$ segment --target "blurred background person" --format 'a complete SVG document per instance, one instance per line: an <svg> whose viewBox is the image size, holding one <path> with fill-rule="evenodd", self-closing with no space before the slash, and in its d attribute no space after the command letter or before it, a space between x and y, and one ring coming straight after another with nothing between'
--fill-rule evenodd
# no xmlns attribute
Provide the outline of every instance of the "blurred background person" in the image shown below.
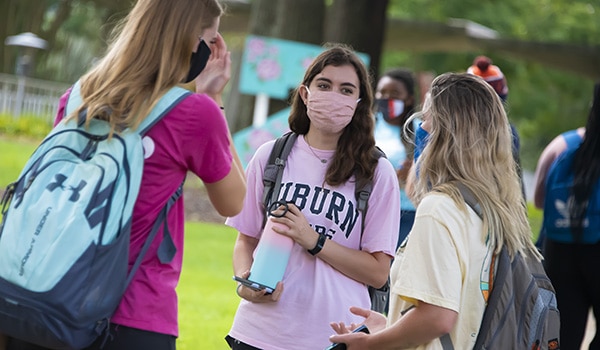
<svg viewBox="0 0 600 350"><path fill-rule="evenodd" d="M543 230L545 238L542 243L546 270L555 288L561 319L561 349L580 349L585 334L590 307L597 321L600 311L600 233L600 83L595 83L593 101L586 126L563 133L551 141L540 156L535 173L534 203L536 207L544 210ZM597 332L588 349L600 349L600 337Z"/></svg>
<svg viewBox="0 0 600 350"><path fill-rule="evenodd" d="M408 173L413 163L414 137L419 121L415 119L405 126L409 116L414 112L417 101L415 94L415 81L413 73L407 69L392 69L383 74L377 84L375 96L376 117L375 128L375 138L377 146L381 148L396 170L400 188L401 202L400 223L398 247L409 233L415 218L415 207L406 194L405 187Z"/></svg>
<svg viewBox="0 0 600 350"><path fill-rule="evenodd" d="M501 70L498 66L493 64L492 60L486 56L480 55L475 58L471 66L467 68L467 73L476 75L484 79L496 92L506 107L506 105L509 91L506 78ZM522 172L520 156L520 137L516 128L511 122L510 126L512 134L512 152L517 165L517 171L520 178L523 195L526 200L526 197L524 183L522 177Z"/></svg>

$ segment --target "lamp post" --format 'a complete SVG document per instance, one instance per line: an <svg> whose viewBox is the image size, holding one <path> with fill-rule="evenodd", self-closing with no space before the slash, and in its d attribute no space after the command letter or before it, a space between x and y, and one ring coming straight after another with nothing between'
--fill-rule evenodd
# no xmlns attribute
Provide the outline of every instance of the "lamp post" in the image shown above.
<svg viewBox="0 0 600 350"><path fill-rule="evenodd" d="M26 77L28 76L33 66L33 60L35 49L45 49L47 46L47 42L34 34L29 32L25 32L14 36L10 36L5 39L5 45L10 46L16 46L21 49L18 56L15 71L18 78L17 92L13 112L13 116L20 116L24 97Z"/></svg>

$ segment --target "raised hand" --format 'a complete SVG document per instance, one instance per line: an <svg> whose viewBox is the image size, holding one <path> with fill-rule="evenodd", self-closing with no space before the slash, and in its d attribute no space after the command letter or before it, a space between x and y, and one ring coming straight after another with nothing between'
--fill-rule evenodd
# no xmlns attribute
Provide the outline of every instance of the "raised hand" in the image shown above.
<svg viewBox="0 0 600 350"><path fill-rule="evenodd" d="M231 53L227 50L227 46L222 36L218 32L215 40L208 43L211 50L211 54L205 68L195 80L196 88L196 93L204 93L214 99L218 104L222 105L221 95L231 76Z"/></svg>

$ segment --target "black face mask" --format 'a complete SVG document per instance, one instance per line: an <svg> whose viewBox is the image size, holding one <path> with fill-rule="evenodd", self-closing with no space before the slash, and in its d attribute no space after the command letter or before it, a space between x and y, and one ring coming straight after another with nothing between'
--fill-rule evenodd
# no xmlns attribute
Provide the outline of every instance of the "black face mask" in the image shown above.
<svg viewBox="0 0 600 350"><path fill-rule="evenodd" d="M198 45L196 52L192 53L189 72L184 82L188 83L194 80L201 72L205 67L209 58L211 51L208 45L201 39Z"/></svg>

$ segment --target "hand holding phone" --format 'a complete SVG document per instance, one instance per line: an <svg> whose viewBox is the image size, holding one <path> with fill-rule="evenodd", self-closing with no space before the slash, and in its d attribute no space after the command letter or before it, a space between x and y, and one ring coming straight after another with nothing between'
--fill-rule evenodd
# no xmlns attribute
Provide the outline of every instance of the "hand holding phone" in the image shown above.
<svg viewBox="0 0 600 350"><path fill-rule="evenodd" d="M324 350L346 350L347 348L346 344L342 343L333 343ZM371 334L370 333L367 327L363 324L357 328L352 331L352 333L363 332L367 334Z"/></svg>
<svg viewBox="0 0 600 350"><path fill-rule="evenodd" d="M267 294L271 294L273 291L273 289L269 287L263 285L237 276L233 276L233 279L241 283L245 286L250 288L256 291L260 291L265 290Z"/></svg>

